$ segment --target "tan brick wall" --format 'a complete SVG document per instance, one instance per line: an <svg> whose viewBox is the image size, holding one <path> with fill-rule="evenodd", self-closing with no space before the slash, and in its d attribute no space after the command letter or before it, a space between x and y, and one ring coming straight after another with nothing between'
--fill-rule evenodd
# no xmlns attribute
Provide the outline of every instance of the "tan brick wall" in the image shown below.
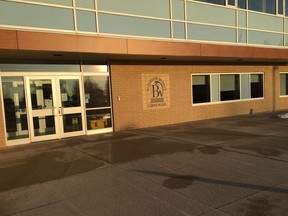
<svg viewBox="0 0 288 216"><path fill-rule="evenodd" d="M3 106L3 104L2 106L3 101L0 93L0 148L5 146L6 144L5 137L4 122L3 115L4 117L4 111L2 110Z"/></svg>
<svg viewBox="0 0 288 216"><path fill-rule="evenodd" d="M251 109L253 109L253 113L257 113L283 109L288 109L288 98L279 98L279 69L288 71L287 67L277 68L270 66L219 66L175 65L155 65L149 64L145 65L120 63L114 62L111 66L112 92L114 115L114 127L116 131L131 128L136 128L147 127L191 121L237 115L249 114ZM265 81L264 95L264 99L259 99L253 100L224 102L217 104L202 105L192 106L191 97L191 74L202 73L240 73L243 72L264 72ZM170 80L170 108L143 110L142 80L142 74L169 74ZM273 80L277 81L274 89ZM274 100L273 94L278 95ZM120 101L117 100L117 96L120 96ZM275 77L272 76L275 72Z"/></svg>

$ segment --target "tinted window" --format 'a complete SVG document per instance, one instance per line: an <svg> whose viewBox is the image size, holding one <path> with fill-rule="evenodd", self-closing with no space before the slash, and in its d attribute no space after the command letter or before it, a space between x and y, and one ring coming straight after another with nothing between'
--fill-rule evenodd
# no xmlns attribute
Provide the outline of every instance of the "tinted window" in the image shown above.
<svg viewBox="0 0 288 216"><path fill-rule="evenodd" d="M197 103L210 102L210 76L208 75L195 75L192 77L193 87L193 103Z"/></svg>
<svg viewBox="0 0 288 216"><path fill-rule="evenodd" d="M220 91L221 101L231 100L235 100L240 99L239 75L235 75L233 74L231 75L220 75Z"/></svg>

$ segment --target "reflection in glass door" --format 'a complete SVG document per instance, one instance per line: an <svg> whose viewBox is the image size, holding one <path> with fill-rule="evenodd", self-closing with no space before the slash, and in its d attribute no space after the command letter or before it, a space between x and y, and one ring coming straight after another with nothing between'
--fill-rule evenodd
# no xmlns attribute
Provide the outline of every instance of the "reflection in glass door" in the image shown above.
<svg viewBox="0 0 288 216"><path fill-rule="evenodd" d="M30 118L31 138L32 141L40 141L48 139L58 138L57 129L58 125L57 124L57 116L55 113L56 109L55 102L56 95L55 94L55 84L54 79L50 77L32 78L27 77L26 80L27 90L27 94L29 98L28 102L28 106L30 114Z"/></svg>
<svg viewBox="0 0 288 216"><path fill-rule="evenodd" d="M106 132L112 132L112 118L110 98L110 89L109 74L102 74L100 75L94 75L84 76L84 84L85 98L86 114L87 134L101 133Z"/></svg>
<svg viewBox="0 0 288 216"><path fill-rule="evenodd" d="M54 77L51 76L47 77L27 77L27 93L29 96L28 104L30 113L30 128L32 128L31 132L31 141L40 141L50 139L54 139L73 136L84 135L83 110L82 94L80 86L80 77Z"/></svg>
<svg viewBox="0 0 288 216"><path fill-rule="evenodd" d="M61 129L61 137L75 136L84 134L83 112L82 91L80 83L80 77L59 77L58 82L60 90L59 103L59 109Z"/></svg>
<svg viewBox="0 0 288 216"><path fill-rule="evenodd" d="M24 82L23 77L14 76L8 77L2 77L2 85L3 101L5 114L5 118L6 132L7 140L12 141L16 144L18 143L17 140L27 138L29 137L28 130L27 116L26 107L26 101L24 87Z"/></svg>

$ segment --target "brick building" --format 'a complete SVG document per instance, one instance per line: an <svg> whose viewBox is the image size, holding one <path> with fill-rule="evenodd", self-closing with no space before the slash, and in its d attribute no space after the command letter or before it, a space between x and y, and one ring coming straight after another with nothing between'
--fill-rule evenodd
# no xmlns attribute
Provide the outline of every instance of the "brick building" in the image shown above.
<svg viewBox="0 0 288 216"><path fill-rule="evenodd" d="M63 0L59 1L47 0L0 0L0 147L6 146L76 136L169 124L220 117L283 110L288 109L288 69L286 65L288 58L288 2L284 0L124 0Z"/></svg>

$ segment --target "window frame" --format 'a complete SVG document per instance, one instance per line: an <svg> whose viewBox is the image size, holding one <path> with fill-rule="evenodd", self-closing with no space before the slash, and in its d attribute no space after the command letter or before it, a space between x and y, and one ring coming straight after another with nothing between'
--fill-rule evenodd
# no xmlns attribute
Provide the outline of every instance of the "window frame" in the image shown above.
<svg viewBox="0 0 288 216"><path fill-rule="evenodd" d="M278 79L279 83L279 97L282 98L287 98L288 96L287 82L286 85L286 94L285 95L281 95L281 74L285 74L286 75L286 79L287 81L288 72L280 72L279 75L279 81Z"/></svg>
<svg viewBox="0 0 288 216"><path fill-rule="evenodd" d="M258 98L262 99L260 98L264 99L265 91L265 83L264 74L263 72L261 73L250 73L249 76L249 80L250 94L250 98L252 99L260 99ZM252 98L251 83L252 85L251 76L253 75L262 75L262 97L254 97Z"/></svg>
<svg viewBox="0 0 288 216"><path fill-rule="evenodd" d="M212 99L211 97L212 95L211 80L211 75L209 74L198 74L193 76L208 76L209 84L208 82L209 86L209 101L205 102L198 102L194 103L194 102L193 98L194 99L193 95L194 97L193 92L193 80L191 75L191 78L192 86L191 84L192 88L192 92L191 90L192 96L192 103L194 104L197 104L210 103ZM206 79L205 80L206 82Z"/></svg>
<svg viewBox="0 0 288 216"><path fill-rule="evenodd" d="M192 106L212 105L219 104L231 103L240 102L251 101L260 100L264 100L265 98L265 73L263 72L251 72L235 73L231 72L225 73L208 73L202 72L204 73L199 72L201 73L194 73L190 74L191 76L191 91L190 89L191 97L191 102ZM221 101L221 86L220 75L239 75L239 83L240 99L231 100L227 100ZM193 76L197 76L198 75L209 75L210 85L209 84L210 90L210 100L209 102L197 103L193 103ZM253 74L261 74L263 78L263 83L262 87L263 95L262 97L251 98L251 75L255 75ZM242 98L242 79L241 74L245 74L249 75L249 98ZM218 75L218 101L212 101L212 75ZM288 72L283 72L281 73L286 73L288 76ZM284 97L288 97L288 95L284 95L286 96L281 96ZM279 87L280 89L280 85L279 83Z"/></svg>

